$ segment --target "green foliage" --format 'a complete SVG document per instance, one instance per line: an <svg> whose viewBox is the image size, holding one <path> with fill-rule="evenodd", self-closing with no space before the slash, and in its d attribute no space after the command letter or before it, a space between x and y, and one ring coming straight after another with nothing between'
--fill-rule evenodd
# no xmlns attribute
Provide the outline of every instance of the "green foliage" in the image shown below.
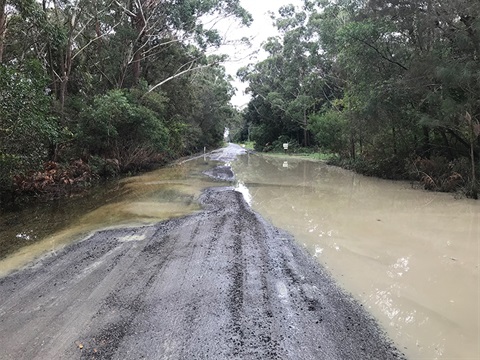
<svg viewBox="0 0 480 360"><path fill-rule="evenodd" d="M190 127L191 131L195 132L194 141L190 140L187 145L191 151L197 151L203 149L204 146L211 147L220 145L223 140L225 126L236 117L236 111L229 102L230 99L233 94L233 88L227 79L223 69L219 68L205 68L200 72L196 73L193 77L190 84L190 101L191 107L185 117L187 121L186 122Z"/></svg>
<svg viewBox="0 0 480 360"><path fill-rule="evenodd" d="M277 139L272 139L272 136L268 126L263 124L256 126L252 126L250 130L250 138L255 144L255 150L260 151L264 151L266 147L267 149L271 149L271 143Z"/></svg>
<svg viewBox="0 0 480 360"><path fill-rule="evenodd" d="M315 137L316 144L324 150L334 153L342 153L347 146L348 138L346 135L347 133L348 124L345 118L345 114L337 110L331 109L321 113L310 115L310 122L309 129Z"/></svg>
<svg viewBox="0 0 480 360"><path fill-rule="evenodd" d="M6 29L0 28L0 189L12 190L12 177L28 170L35 170L45 161L51 161L61 167L67 162L80 159L91 167L93 174L107 177L148 167L154 163L161 164L170 159L221 144L226 124L240 123L238 111L228 104L234 91L220 63L226 60L226 55L206 55L223 42L217 31L203 25L205 16L227 17L245 25L252 21L251 15L242 7L239 0L135 1L126 0L112 1L63 0L59 1L8 0ZM24 174L23 180L31 178L31 174Z"/></svg>
<svg viewBox="0 0 480 360"><path fill-rule="evenodd" d="M169 132L162 119L154 111L143 105L137 103L133 97L124 91L118 90L111 90L107 94L95 97L93 105L85 108L80 114L80 120L78 134L78 142L88 154L117 158L122 150L141 147L151 149L157 152L167 151Z"/></svg>
<svg viewBox="0 0 480 360"><path fill-rule="evenodd" d="M281 9L275 23L282 36L270 39L264 46L269 55L264 61L240 70L238 75L248 83L252 98L245 116L246 125L254 127L253 135L258 145L273 141L283 135L293 139L301 139L299 133L303 131L303 144L309 144L309 135L313 135L314 145L339 154L343 164L366 174L394 178L408 176L405 167L407 160L417 156L428 159L434 157L448 159L449 162L470 164L469 188L476 188L476 165L480 157L480 144L478 137L480 126L480 109L478 98L480 91L478 55L480 51L480 2L472 0L433 1L420 4L398 1L305 0L303 9L287 6ZM450 172L444 167L439 167L440 171Z"/></svg>
<svg viewBox="0 0 480 360"><path fill-rule="evenodd" d="M11 187L13 175L37 168L48 158L50 148L59 135L56 119L49 114L51 97L46 94L46 81L41 70L39 62L30 60L21 66L10 66L0 65L0 165L1 169L0 176L0 191Z"/></svg>
<svg viewBox="0 0 480 360"><path fill-rule="evenodd" d="M250 150L254 150L255 148L255 143L251 141L246 141L248 142L244 142L244 144L243 144L246 149Z"/></svg>
<svg viewBox="0 0 480 360"><path fill-rule="evenodd" d="M252 94L253 99L246 115L251 123L265 123L273 130L272 135L268 137L269 142L273 141L281 135L296 139L305 146L310 146L309 116L319 110L336 90L333 79L320 78L320 74L325 73L330 64L326 62L318 46L318 40L308 23L308 14L303 11L296 13L294 6L287 6L280 9L276 24L283 37L270 38L263 47L270 55L267 59L253 66L240 70L239 74L242 79L249 82L249 89ZM328 99L323 99L319 94L324 94Z"/></svg>

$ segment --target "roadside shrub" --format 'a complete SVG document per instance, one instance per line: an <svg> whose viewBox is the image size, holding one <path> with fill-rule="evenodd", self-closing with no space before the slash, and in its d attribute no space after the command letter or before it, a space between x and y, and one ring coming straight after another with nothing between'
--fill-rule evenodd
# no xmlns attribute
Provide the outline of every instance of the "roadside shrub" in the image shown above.
<svg viewBox="0 0 480 360"><path fill-rule="evenodd" d="M47 158L51 147L59 133L57 119L50 114L50 97L46 92L46 80L40 65L38 61L28 61L20 66L0 65L0 98L1 102L0 111L0 191L10 191L13 185L13 176L30 170L39 168Z"/></svg>
<svg viewBox="0 0 480 360"><path fill-rule="evenodd" d="M271 137L269 134L268 128L266 125L262 124L257 126L252 126L250 132L250 137L253 142L255 142L255 150L260 151L270 151L271 149Z"/></svg>
<svg viewBox="0 0 480 360"><path fill-rule="evenodd" d="M106 159L101 157L97 155L92 155L89 159L88 163L90 167L93 175L105 178L112 178L118 176L120 172L120 165L118 159Z"/></svg>
<svg viewBox="0 0 480 360"><path fill-rule="evenodd" d="M288 143L288 152L298 152L302 148L301 147L296 139L291 139L287 136L283 135L276 140L272 142L272 150L276 152L283 152L284 150L283 145L284 143Z"/></svg>
<svg viewBox="0 0 480 360"><path fill-rule="evenodd" d="M84 187L90 183L92 179L92 172L90 166L81 160L75 160L67 164L61 164L53 161L49 161L43 164L42 169L37 171L31 171L25 174L18 174L14 176L15 191L25 194L35 194L35 195L48 193L52 197L60 196L80 188Z"/></svg>
<svg viewBox="0 0 480 360"><path fill-rule="evenodd" d="M332 157L328 160L328 164L342 167L359 173L363 175L395 180L404 179L406 174L404 160L395 156L391 156L379 159L373 159L362 156L357 156L355 159L351 158L344 158L337 155Z"/></svg>
<svg viewBox="0 0 480 360"><path fill-rule="evenodd" d="M316 142L324 151L328 151L334 153L341 153L347 146L347 139L346 135L348 132L346 128L346 121L342 113L338 111L330 109L323 113L318 113L310 116L309 121L310 121L309 130L314 136Z"/></svg>
<svg viewBox="0 0 480 360"><path fill-rule="evenodd" d="M148 161L148 157L156 153L167 151L169 142L169 132L165 123L158 113L136 102L135 98L120 90L112 90L106 94L95 98L93 104L87 107L81 112L77 140L84 153L108 159L117 159L121 168L141 167Z"/></svg>
<svg viewBox="0 0 480 360"><path fill-rule="evenodd" d="M410 161L407 168L412 176L422 184L425 189L437 191L449 192L463 189L464 193L468 193L468 186L471 184L469 160L465 158L449 161L446 157L438 156L429 159L418 157Z"/></svg>

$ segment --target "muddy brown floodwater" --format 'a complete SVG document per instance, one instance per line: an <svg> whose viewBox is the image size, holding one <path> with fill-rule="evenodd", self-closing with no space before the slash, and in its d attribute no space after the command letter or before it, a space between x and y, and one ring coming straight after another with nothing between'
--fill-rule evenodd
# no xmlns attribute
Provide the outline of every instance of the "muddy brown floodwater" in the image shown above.
<svg viewBox="0 0 480 360"><path fill-rule="evenodd" d="M409 183L385 181L362 176L317 162L289 157L274 157L251 154L242 156L231 164L237 178L236 187L254 209L275 225L291 233L322 264L329 270L342 287L353 294L379 321L409 359L467 360L480 358L479 277L480 202L466 199L455 199L453 195L426 192L412 189ZM129 226L143 226L198 211L198 196L204 188L226 184L208 179L201 173L219 164L203 157L194 160L108 185L82 198L66 199L24 210L0 213L0 277L25 264L47 251L57 251L73 240L99 229Z"/></svg>
<svg viewBox="0 0 480 360"><path fill-rule="evenodd" d="M479 278L480 202L466 199L455 199L453 195L413 190L410 183L386 181L362 176L317 162L284 157L249 155L232 164L238 180L237 189L242 192L252 207L275 225L288 231L328 268L340 284L357 298L381 323L410 359L480 360Z"/></svg>
<svg viewBox="0 0 480 360"><path fill-rule="evenodd" d="M276 228L251 209L240 193L220 180L213 184L224 185L214 188L199 173L207 164L199 158L180 169L166 169L122 182L118 190L119 198L97 207L69 224L68 228L83 232L98 228L88 236L74 236L79 240L62 247L72 236L55 235L5 257L0 266L5 271L7 259L18 258L18 254L41 254L41 244L50 243L53 249L20 269L0 278L0 330L0 359L235 359L350 360L365 359L398 360L406 358L361 304L339 288L328 272L284 231ZM208 155L213 159L224 162L244 152L239 146L231 145ZM231 168L218 164L204 173L222 180L234 180ZM210 186L198 196L197 188ZM159 222L164 216L177 218ZM116 227L99 231L98 227Z"/></svg>
<svg viewBox="0 0 480 360"><path fill-rule="evenodd" d="M100 229L130 226L139 226L157 223L159 221L192 213L200 209L197 199L204 188L221 185L201 174L219 163L203 157L141 175L106 184L95 189L87 196L81 198L75 197L51 202L20 210L0 212L0 277L25 264L47 251L56 251L81 236Z"/></svg>

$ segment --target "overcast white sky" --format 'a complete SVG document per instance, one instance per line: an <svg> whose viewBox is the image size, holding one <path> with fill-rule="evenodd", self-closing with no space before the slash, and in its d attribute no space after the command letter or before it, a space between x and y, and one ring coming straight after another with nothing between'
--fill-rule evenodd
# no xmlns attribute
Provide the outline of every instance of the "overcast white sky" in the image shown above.
<svg viewBox="0 0 480 360"><path fill-rule="evenodd" d="M226 68L227 73L236 78L236 73L239 68L248 64L257 62L265 58L265 54L260 52L256 56L254 53L268 37L277 35L277 33L268 14L269 11L277 14L277 10L282 6L289 4L293 4L300 7L303 3L303 0L240 0L242 6L251 13L254 19L252 24L249 28L241 27L237 23L230 21L224 21L219 24L218 28L223 36L231 40L239 39L243 37L253 37L252 43L252 47L225 45L218 52L230 55L232 60L223 64ZM239 90L232 100L233 105L241 107L247 104L249 100L249 96L244 94L245 84L235 80L234 86Z"/></svg>

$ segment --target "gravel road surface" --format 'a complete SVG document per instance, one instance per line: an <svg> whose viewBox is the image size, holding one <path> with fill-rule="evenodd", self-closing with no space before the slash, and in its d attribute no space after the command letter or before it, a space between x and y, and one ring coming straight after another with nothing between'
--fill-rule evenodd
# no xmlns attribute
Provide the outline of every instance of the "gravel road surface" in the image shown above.
<svg viewBox="0 0 480 360"><path fill-rule="evenodd" d="M272 226L249 208L240 193L226 187L205 190L200 200L204 210L193 215L140 228L104 230L66 247L60 252L48 255L25 268L0 280L0 359L307 359L376 359L383 360L404 358L363 308L337 286L327 272L286 233ZM222 161L228 161L241 150L235 147L212 154ZM215 169L220 178L230 177L229 167Z"/></svg>

